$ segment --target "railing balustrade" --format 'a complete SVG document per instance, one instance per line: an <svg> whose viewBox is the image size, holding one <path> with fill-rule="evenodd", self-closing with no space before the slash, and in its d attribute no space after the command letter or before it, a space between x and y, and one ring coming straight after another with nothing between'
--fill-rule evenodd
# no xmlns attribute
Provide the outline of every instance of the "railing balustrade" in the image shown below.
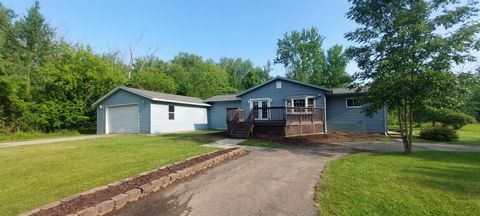
<svg viewBox="0 0 480 216"><path fill-rule="evenodd" d="M252 118L256 121L286 121L287 123L294 122L302 123L303 122L309 122L324 121L324 108L302 107L267 107L263 108L255 108L251 109L249 114L252 113ZM245 113L244 110L235 108L228 108L227 111L227 122L233 122L244 121L244 117Z"/></svg>

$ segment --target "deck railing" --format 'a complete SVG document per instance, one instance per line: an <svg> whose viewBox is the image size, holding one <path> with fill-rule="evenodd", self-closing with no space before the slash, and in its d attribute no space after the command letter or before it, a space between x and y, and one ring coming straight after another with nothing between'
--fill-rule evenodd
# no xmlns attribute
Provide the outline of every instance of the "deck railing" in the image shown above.
<svg viewBox="0 0 480 216"><path fill-rule="evenodd" d="M276 135L287 136L318 133L324 132L324 120L325 110L324 108L284 107L267 107L263 108L257 108L251 109L247 114L244 110L236 108L227 109L227 120L228 132L231 136L235 131L236 137L240 133L242 137L248 137L252 131L256 131L258 126L257 133L274 134ZM245 115L249 116L245 119Z"/></svg>
<svg viewBox="0 0 480 216"><path fill-rule="evenodd" d="M318 121L323 122L324 120L324 108L300 107L266 107L264 108L254 108L250 110L249 114L253 121L284 121L287 123L318 122ZM244 110L236 108L227 108L227 123L238 122L243 122L245 114Z"/></svg>

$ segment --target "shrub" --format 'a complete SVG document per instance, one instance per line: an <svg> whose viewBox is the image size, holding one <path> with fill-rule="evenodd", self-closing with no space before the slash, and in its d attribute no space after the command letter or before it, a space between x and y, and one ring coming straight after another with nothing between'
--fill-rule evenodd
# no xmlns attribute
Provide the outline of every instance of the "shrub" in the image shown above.
<svg viewBox="0 0 480 216"><path fill-rule="evenodd" d="M464 113L458 112L452 112L447 114L441 118L441 122L445 125L451 126L455 129L459 129L467 124L471 124L476 122L475 118L474 117Z"/></svg>
<svg viewBox="0 0 480 216"><path fill-rule="evenodd" d="M458 139L458 136L457 131L448 127L435 127L433 128L426 128L421 130L419 134L421 138L428 140L438 141L445 142L449 142Z"/></svg>

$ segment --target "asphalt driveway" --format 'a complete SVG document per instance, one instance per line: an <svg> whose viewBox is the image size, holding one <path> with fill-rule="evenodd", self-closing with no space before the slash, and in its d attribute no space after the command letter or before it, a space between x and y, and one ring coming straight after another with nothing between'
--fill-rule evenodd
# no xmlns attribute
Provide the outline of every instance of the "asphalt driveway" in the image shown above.
<svg viewBox="0 0 480 216"><path fill-rule="evenodd" d="M326 162L346 154L352 151L347 148L320 146L316 147L285 149L254 149L247 155L219 166L189 180L180 183L144 198L138 202L132 203L114 214L119 215L141 215L145 216L162 215L288 215L317 215L318 209L315 205L314 196L315 188Z"/></svg>

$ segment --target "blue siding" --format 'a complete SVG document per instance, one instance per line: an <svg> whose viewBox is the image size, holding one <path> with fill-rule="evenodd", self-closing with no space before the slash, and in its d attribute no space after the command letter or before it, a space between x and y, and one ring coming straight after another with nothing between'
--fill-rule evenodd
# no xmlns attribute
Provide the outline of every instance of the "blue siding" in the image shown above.
<svg viewBox="0 0 480 216"><path fill-rule="evenodd" d="M139 119L140 123L139 128L140 133L150 133L150 100L146 98L133 94L124 90L120 89L109 97L100 103L97 107L97 134L105 134L105 122L106 108L109 106L125 104L139 104ZM99 107L102 106L102 108Z"/></svg>
<svg viewBox="0 0 480 216"><path fill-rule="evenodd" d="M237 101L224 101L222 102L215 102L209 103L212 105L209 110L209 118L208 116L210 128L213 129L223 130L227 128L226 121L226 109L229 108L238 108L241 102Z"/></svg>
<svg viewBox="0 0 480 216"><path fill-rule="evenodd" d="M247 111L250 109L249 100L257 98L268 98L272 99L270 107L285 107L285 97L299 95L307 95L316 96L315 101L317 107L324 107L324 99L325 95L323 90L283 80L281 88L276 88L276 81L271 82L263 86L245 94L240 96L242 99L241 104L241 108Z"/></svg>
<svg viewBox="0 0 480 216"><path fill-rule="evenodd" d="M371 118L367 117L363 112L362 114L362 108L346 108L346 98L353 97L351 96L341 95L343 96L327 96L327 130L330 132L336 131L353 132L386 133L385 118L385 110L382 110L374 114Z"/></svg>

